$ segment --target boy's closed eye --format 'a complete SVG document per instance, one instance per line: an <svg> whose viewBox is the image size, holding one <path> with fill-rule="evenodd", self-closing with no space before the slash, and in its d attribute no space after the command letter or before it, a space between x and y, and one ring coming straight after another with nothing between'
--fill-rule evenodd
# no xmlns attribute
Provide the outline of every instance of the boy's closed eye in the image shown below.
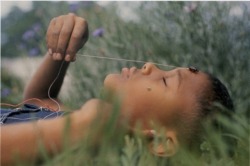
<svg viewBox="0 0 250 166"><path fill-rule="evenodd" d="M167 86L166 79L164 76L162 79L165 86Z"/></svg>

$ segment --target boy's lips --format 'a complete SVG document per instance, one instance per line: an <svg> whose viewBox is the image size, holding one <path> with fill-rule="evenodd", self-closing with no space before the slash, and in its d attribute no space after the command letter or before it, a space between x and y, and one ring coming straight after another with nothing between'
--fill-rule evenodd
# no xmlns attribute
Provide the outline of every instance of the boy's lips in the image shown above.
<svg viewBox="0 0 250 166"><path fill-rule="evenodd" d="M122 77L127 78L129 78L129 70L130 72L129 68L122 68L122 69L121 73Z"/></svg>
<svg viewBox="0 0 250 166"><path fill-rule="evenodd" d="M131 67L133 68L128 69L130 68L123 68L121 72L121 74L123 77L128 79L128 78L134 74L137 69L136 67Z"/></svg>

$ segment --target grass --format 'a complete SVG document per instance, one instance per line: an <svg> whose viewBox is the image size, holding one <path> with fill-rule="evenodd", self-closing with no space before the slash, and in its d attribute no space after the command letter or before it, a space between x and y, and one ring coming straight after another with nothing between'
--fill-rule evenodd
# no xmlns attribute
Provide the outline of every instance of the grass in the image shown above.
<svg viewBox="0 0 250 166"><path fill-rule="evenodd" d="M64 151L52 159L44 153L45 165L121 165L125 166L138 165L177 165L191 165L212 165L245 166L249 165L249 119L250 115L249 98L250 94L249 81L250 62L249 53L250 49L249 12L249 3L231 2L144 2L135 11L140 19L136 21L125 21L118 17L116 3L113 2L105 8L94 5L86 7L81 3L84 7L78 8L75 12L88 20L90 31L90 37L88 43L78 54L86 54L157 62L177 66L186 66L193 65L204 71L207 71L217 76L228 88L235 104L235 110L234 121L222 120L225 125L232 132L231 137L237 138L237 145L234 149L235 153L233 157L226 156L226 149L220 133L208 127L204 127L207 134L200 147L201 151L199 155L183 149L172 159L161 158L151 155L140 136L136 137L130 137L122 132L114 132L113 125L107 126L107 133L96 148L91 141L91 135L74 147L66 147ZM125 66L135 66L139 67L143 64L92 59L79 56L74 64L70 68L69 74L74 78L74 85L64 102L73 109L80 107L88 98L99 96L104 78L107 73L118 71ZM41 33L45 35L45 29L52 17L69 12L66 2L34 2L36 11L40 10L46 13L39 18L44 28ZM105 30L103 37L95 37L91 35L94 30L101 27ZM1 85L15 86L15 80L7 79L12 83L6 82L6 76L2 73ZM45 42L43 38L37 42L42 52L46 51ZM44 10L51 7L55 5L57 10ZM16 102L19 98L6 102ZM232 11L242 9L236 14ZM162 69L172 69L169 67L162 67ZM133 7L133 2L129 2Z"/></svg>

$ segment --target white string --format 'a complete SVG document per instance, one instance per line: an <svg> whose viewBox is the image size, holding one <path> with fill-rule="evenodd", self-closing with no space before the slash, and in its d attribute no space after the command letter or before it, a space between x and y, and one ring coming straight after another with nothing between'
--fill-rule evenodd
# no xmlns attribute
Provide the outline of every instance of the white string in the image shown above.
<svg viewBox="0 0 250 166"><path fill-rule="evenodd" d="M83 54L85 55L81 54L77 54L77 56L87 57L92 58L104 59L108 60L123 61L131 62L142 63L147 63L147 61L135 60L120 58L107 57L105 56L106 57L102 56L87 55ZM165 64L157 63L153 62L149 62L151 63L159 66L172 67L178 67L176 66Z"/></svg>
<svg viewBox="0 0 250 166"><path fill-rule="evenodd" d="M59 71L56 77L51 84L48 90L48 95L49 99L56 103L58 107L58 111L61 111L61 108L59 103L54 99L50 96L50 91L52 87L58 78L61 72L63 65L65 61L62 61L61 65L59 69Z"/></svg>

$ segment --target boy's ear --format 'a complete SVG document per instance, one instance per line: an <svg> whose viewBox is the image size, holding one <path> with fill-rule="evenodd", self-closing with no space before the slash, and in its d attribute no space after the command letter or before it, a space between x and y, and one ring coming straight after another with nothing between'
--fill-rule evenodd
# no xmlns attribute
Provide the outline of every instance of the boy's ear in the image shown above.
<svg viewBox="0 0 250 166"><path fill-rule="evenodd" d="M158 141L150 143L149 147L151 152L155 155L157 156L164 157L168 157L172 156L176 154L179 148L179 143L176 136L176 132L172 131L167 131L165 137L166 138L161 139Z"/></svg>

